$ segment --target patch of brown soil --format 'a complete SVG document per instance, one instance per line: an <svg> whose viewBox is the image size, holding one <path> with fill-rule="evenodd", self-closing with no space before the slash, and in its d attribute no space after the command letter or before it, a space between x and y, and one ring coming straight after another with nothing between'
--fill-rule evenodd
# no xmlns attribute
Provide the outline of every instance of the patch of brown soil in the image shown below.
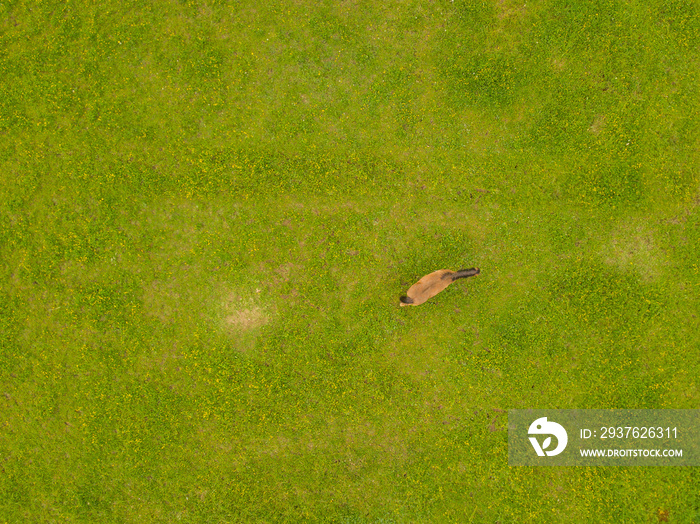
<svg viewBox="0 0 700 524"><path fill-rule="evenodd" d="M250 330L261 326L268 323L269 317L263 307L253 298L245 298L234 292L229 292L224 300L222 304L223 316L223 323L227 329ZM254 292L259 292L259 289Z"/></svg>
<svg viewBox="0 0 700 524"><path fill-rule="evenodd" d="M601 249L601 255L605 263L612 265L624 270L632 270L638 273L643 280L653 280L662 266L666 264L667 258L662 249L655 240L653 234L642 225L627 224L619 227L604 244Z"/></svg>
<svg viewBox="0 0 700 524"><path fill-rule="evenodd" d="M267 317L258 306L253 308L237 310L226 316L224 320L227 326L249 330L267 323Z"/></svg>
<svg viewBox="0 0 700 524"><path fill-rule="evenodd" d="M606 119L605 115L597 115L594 120L592 124L589 128L589 131L595 135L598 135L603 129L605 125Z"/></svg>

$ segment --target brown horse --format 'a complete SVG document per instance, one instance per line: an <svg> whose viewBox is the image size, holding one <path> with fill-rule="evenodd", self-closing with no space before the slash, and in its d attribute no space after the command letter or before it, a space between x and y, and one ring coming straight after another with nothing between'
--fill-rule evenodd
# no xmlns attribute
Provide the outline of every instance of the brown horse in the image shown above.
<svg viewBox="0 0 700 524"><path fill-rule="evenodd" d="M458 279L477 275L481 272L479 268L470 268L453 272L449 270L439 270L431 273L423 277L415 284L409 288L407 295L400 298L400 306L414 305L412 306L420 305L446 288L453 282Z"/></svg>

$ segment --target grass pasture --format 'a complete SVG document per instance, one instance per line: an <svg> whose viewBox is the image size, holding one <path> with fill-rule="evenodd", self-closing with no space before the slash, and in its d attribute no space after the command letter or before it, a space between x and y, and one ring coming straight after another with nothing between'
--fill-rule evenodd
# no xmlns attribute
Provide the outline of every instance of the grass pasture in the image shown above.
<svg viewBox="0 0 700 524"><path fill-rule="evenodd" d="M345 524L423 522L700 523L700 474L697 468L516 468L507 466L507 410L531 408L697 408L700 400L700 6L694 0L530 0L480 0L377 2L120 2L1 1L0 7L0 522L340 522ZM459 281L421 307L398 308L398 298L417 278L436 269L480 266L481 276Z"/></svg>

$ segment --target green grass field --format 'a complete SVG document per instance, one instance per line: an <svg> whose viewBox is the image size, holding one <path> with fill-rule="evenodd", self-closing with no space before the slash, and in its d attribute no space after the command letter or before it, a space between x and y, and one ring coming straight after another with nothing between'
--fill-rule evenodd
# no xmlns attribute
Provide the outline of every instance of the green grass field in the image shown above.
<svg viewBox="0 0 700 524"><path fill-rule="evenodd" d="M700 523L700 470L689 467L516 468L507 466L507 410L531 408L699 408L700 394L700 6L696 0L479 0L376 2L124 2L0 1L0 522L164 523L305 522L378 523L431 522ZM421 276L436 269L480 266L481 276L460 281L421 307L399 308L398 298Z"/></svg>

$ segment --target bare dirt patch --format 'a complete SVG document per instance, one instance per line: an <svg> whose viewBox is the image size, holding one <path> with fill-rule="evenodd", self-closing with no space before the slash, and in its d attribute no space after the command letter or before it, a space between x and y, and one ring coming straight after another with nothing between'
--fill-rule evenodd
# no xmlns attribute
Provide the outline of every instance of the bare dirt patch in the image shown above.
<svg viewBox="0 0 700 524"><path fill-rule="evenodd" d="M514 17L519 18L525 16L527 12L527 3L521 0L499 0L496 4L497 18L502 21Z"/></svg>
<svg viewBox="0 0 700 524"><path fill-rule="evenodd" d="M595 135L598 135L603 129L605 125L606 119L605 115L597 115L594 120L592 124L589 128L589 131Z"/></svg>
<svg viewBox="0 0 700 524"><path fill-rule="evenodd" d="M228 327L240 328L248 330L262 325L267 322L267 317L259 307L254 307L247 309L242 309L235 311L225 317L225 322Z"/></svg>
<svg viewBox="0 0 700 524"><path fill-rule="evenodd" d="M623 270L632 270L638 273L643 280L655 280L661 269L667 262L666 255L655 239L653 233L641 225L630 224L618 227L603 245L600 253L605 263Z"/></svg>
<svg viewBox="0 0 700 524"><path fill-rule="evenodd" d="M225 297L222 303L223 319L224 327L229 330L241 330L248 331L269 323L269 316L263 306L253 297L246 297L239 293L235 292L229 292ZM258 294L260 290L253 290L253 294Z"/></svg>
<svg viewBox="0 0 700 524"><path fill-rule="evenodd" d="M555 71L560 72L564 70L566 68L567 64L566 60L562 58L553 58L549 61L552 67Z"/></svg>

